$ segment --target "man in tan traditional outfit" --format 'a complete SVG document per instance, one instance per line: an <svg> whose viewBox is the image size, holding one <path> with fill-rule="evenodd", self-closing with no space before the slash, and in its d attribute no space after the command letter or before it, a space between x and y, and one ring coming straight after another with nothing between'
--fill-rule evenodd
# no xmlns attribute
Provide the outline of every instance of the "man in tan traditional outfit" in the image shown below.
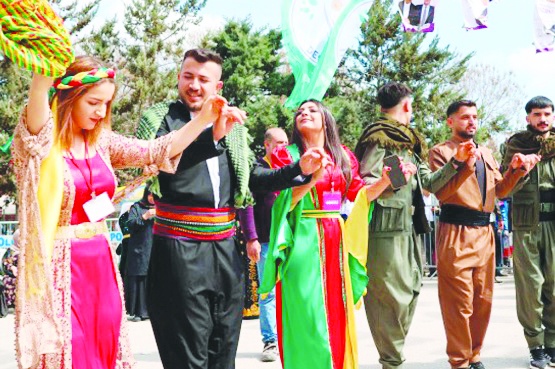
<svg viewBox="0 0 555 369"><path fill-rule="evenodd" d="M412 115L412 90L402 83L390 82L380 88L377 95L382 114L380 118L366 127L355 149L355 153L360 162L360 175L368 185L374 183L380 178L383 168L384 158L395 154L403 163L403 170L411 175L406 184L398 189L388 188L376 199L370 226L367 271L369 279L368 292L364 298L368 323L377 349L380 355L379 360L383 369L402 369L405 359L403 353L404 344L414 315L422 283L422 271L421 248L418 235L430 232L425 212L422 189L434 192L446 185L457 172L454 164L446 165L440 170L433 173L423 159L427 151L424 140L416 130L410 126ZM464 161L474 149L471 144L459 146L460 152L453 155L453 159Z"/></svg>
<svg viewBox="0 0 555 369"><path fill-rule="evenodd" d="M490 213L494 210L495 197L505 198L514 186L540 159L537 155L514 154L510 164L510 168L503 178L490 150L481 146L476 146L474 153L464 162L455 162L461 169L436 195L441 204L437 241L438 279L439 297L447 339L447 353L452 368L484 369L484 366L480 360L480 352L490 317L495 266L494 249L494 234L489 222ZM477 108L474 102L466 100L452 102L447 111L447 123L453 133L451 139L432 148L429 158L431 170L438 170L451 160L459 145L468 142L472 142L477 128Z"/></svg>

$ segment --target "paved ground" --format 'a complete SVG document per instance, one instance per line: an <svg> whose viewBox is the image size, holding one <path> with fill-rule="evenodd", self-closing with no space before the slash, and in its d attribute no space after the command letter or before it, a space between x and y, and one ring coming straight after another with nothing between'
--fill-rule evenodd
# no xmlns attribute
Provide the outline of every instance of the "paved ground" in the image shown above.
<svg viewBox="0 0 555 369"><path fill-rule="evenodd" d="M482 355L482 360L488 369L514 369L527 368L528 351L516 316L514 292L514 284L511 277L505 277L502 284L496 284L492 317ZM446 344L437 296L437 282L426 280L419 302L414 320L405 347L406 362L405 369L444 369L449 368L444 351ZM243 322L241 338L237 355L236 369L277 369L282 367L277 363L263 363L259 361L261 345L257 319ZM133 352L138 363L135 369L162 369L149 321L130 323L130 333ZM364 310L359 310L357 315L360 369L380 369L377 352L374 346L366 321ZM13 314L0 320L0 369L16 369L13 347Z"/></svg>

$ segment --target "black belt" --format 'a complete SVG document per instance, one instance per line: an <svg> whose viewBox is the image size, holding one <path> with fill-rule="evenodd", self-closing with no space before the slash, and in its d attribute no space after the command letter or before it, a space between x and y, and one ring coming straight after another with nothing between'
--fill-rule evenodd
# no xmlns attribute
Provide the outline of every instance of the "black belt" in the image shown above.
<svg viewBox="0 0 555 369"><path fill-rule="evenodd" d="M555 203L555 190L550 190L546 191L540 191L540 202L543 203Z"/></svg>
<svg viewBox="0 0 555 369"><path fill-rule="evenodd" d="M539 220L540 222L545 221L551 221L555 220L555 212L540 212L539 215Z"/></svg>
<svg viewBox="0 0 555 369"><path fill-rule="evenodd" d="M489 226L490 222L490 217L491 213L488 213L471 209L465 207L454 205L449 204L441 205L441 211L439 221L445 223L458 225L473 226Z"/></svg>

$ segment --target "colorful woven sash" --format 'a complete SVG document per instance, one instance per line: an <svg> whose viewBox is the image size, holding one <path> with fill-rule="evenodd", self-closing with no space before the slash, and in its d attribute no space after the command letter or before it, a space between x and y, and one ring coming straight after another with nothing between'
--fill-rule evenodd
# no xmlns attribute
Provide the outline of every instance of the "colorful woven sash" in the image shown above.
<svg viewBox="0 0 555 369"><path fill-rule="evenodd" d="M226 239L232 237L235 233L235 212L233 208L221 208L217 209L207 208L198 208L172 205L156 202L156 216L153 228L153 234L164 237L182 240L201 241L214 241Z"/></svg>
<svg viewBox="0 0 555 369"><path fill-rule="evenodd" d="M314 218L319 219L330 218L334 218L344 220L341 216L339 211L338 211L316 209L314 210L302 210L302 216L306 218Z"/></svg>
<svg viewBox="0 0 555 369"><path fill-rule="evenodd" d="M4 55L20 67L45 76L56 77L63 75L66 69L75 60L68 31L64 27L62 21L52 9L46 0L0 0L0 47Z"/></svg>

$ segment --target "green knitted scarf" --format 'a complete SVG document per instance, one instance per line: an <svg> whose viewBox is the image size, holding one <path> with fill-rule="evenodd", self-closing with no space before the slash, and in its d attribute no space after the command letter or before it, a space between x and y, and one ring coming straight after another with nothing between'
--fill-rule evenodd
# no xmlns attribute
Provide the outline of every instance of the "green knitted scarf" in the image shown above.
<svg viewBox="0 0 555 369"><path fill-rule="evenodd" d="M225 143L227 147L237 181L235 188L234 203L236 208L243 208L255 203L249 188L250 169L254 159L254 155L249 146L252 140L245 125L236 124L231 131L225 138ZM153 106L145 111L141 118L136 132L136 136L141 139L153 139L169 109L171 102L161 102ZM161 196L159 188L159 184L157 178L152 181L150 189L156 195Z"/></svg>
<svg viewBox="0 0 555 369"><path fill-rule="evenodd" d="M423 160L427 157L427 149L424 141L418 133L413 128L383 116L380 120L366 127L355 149L355 154L359 159L362 157L367 146L372 145L378 145L386 149L396 151L407 150L415 154Z"/></svg>

